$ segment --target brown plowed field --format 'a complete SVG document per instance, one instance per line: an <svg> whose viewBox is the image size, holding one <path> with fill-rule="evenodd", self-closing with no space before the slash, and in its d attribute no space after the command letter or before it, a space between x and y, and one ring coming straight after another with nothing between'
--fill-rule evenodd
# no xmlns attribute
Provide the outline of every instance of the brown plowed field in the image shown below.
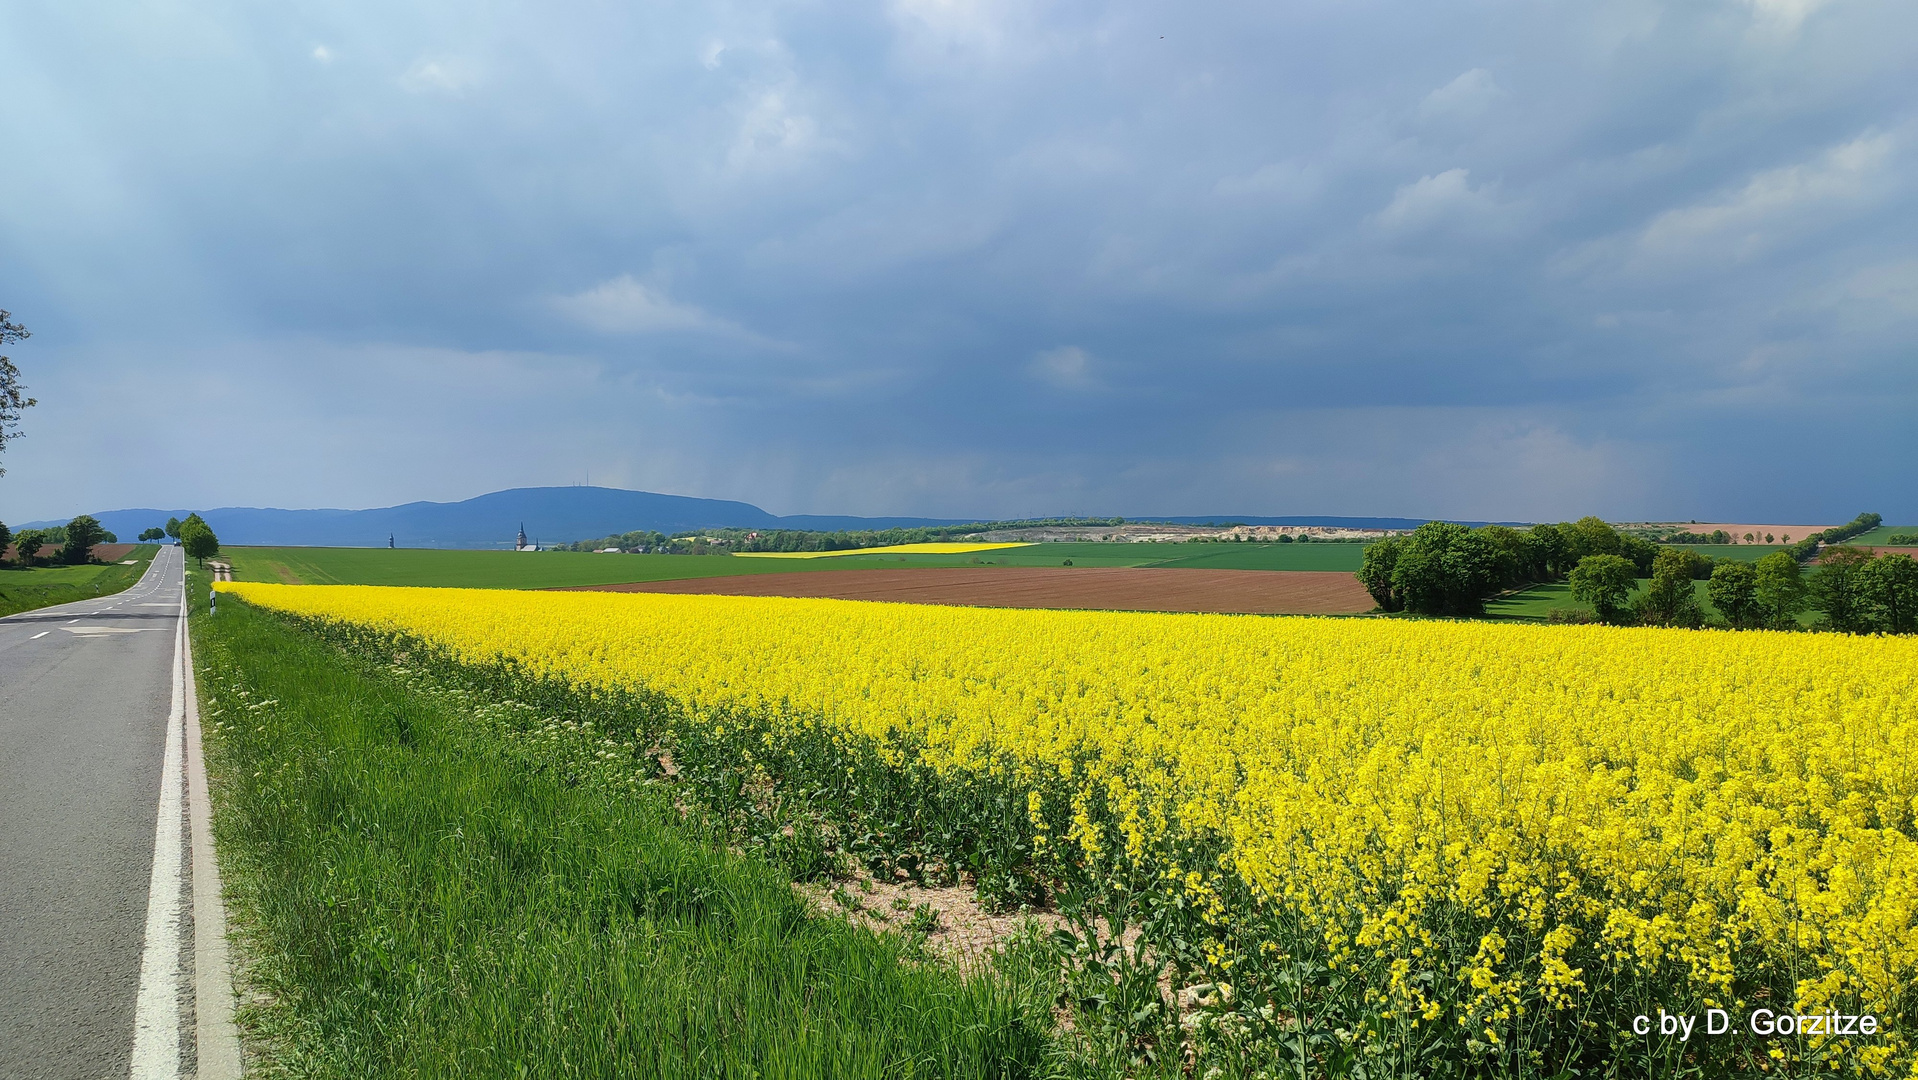
<svg viewBox="0 0 1918 1080"><path fill-rule="evenodd" d="M566 590L824 598L993 607L1268 614L1349 614L1370 611L1375 603L1351 573L1333 572L1218 570L1163 568L1102 568L999 567L987 569L949 568L847 570L743 575L697 579L578 587Z"/></svg>
<svg viewBox="0 0 1918 1080"><path fill-rule="evenodd" d="M91 549L93 557L104 563L115 563L125 558L138 544L97 544ZM0 559L14 563L18 558L16 546L10 543L0 550ZM42 560L51 560L60 549L60 545L47 545L42 548L36 557Z"/></svg>
<svg viewBox="0 0 1918 1080"><path fill-rule="evenodd" d="M1856 545L1866 550L1872 552L1874 556L1895 555L1902 555L1918 558L1918 547L1900 546L1876 546ZM1843 547L1827 547L1820 550L1818 561L1822 562L1832 552L1836 550L1843 550ZM1848 548L1854 545L1843 545Z"/></svg>

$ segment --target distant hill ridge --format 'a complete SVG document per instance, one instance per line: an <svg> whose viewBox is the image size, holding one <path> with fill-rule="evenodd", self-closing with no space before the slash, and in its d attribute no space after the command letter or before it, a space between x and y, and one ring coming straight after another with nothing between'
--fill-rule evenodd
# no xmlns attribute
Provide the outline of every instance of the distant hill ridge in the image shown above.
<svg viewBox="0 0 1918 1080"><path fill-rule="evenodd" d="M510 548L522 522L529 537L549 546L644 529L666 533L715 528L780 528L834 531L965 524L977 518L866 517L821 515L775 515L748 503L590 486L515 488L452 503L414 502L391 507L358 510L227 507L199 511L225 545L375 547L392 542L401 547L488 549ZM1127 520L1189 524L1236 523L1393 529L1415 527L1426 519L1327 517L1139 516ZM125 541L171 517L186 517L187 509L137 508L94 513L104 526ZM65 521L26 522L16 528L48 527Z"/></svg>

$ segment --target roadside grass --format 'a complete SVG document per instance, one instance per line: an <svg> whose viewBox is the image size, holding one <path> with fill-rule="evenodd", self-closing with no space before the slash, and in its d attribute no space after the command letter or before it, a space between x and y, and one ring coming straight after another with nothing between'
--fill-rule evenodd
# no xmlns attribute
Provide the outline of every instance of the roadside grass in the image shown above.
<svg viewBox="0 0 1918 1080"><path fill-rule="evenodd" d="M110 564L104 565L18 567L11 564L0 568L0 617L34 609L102 596L123 591L138 581L158 549L158 545L140 545L126 557L135 561L133 565Z"/></svg>
<svg viewBox="0 0 1918 1080"><path fill-rule="evenodd" d="M723 847L721 830L675 804L668 786L644 779L643 762L528 748L459 694L420 694L397 669L354 658L288 621L229 598L213 616L196 595L193 633L223 869L256 1003L241 1011L255 1075L335 1077L1020 1077L1045 1074L1052 1060L1049 1002L989 973L961 973L916 954L913 941L813 915L776 868Z"/></svg>
<svg viewBox="0 0 1918 1080"><path fill-rule="evenodd" d="M350 584L525 589L691 579L742 574L906 567L1059 566L1069 558L1075 566L1137 567L1152 566L1231 569L1356 571L1362 557L1362 544L1341 544L1048 542L1023 547L959 554L868 554L816 559L737 558L727 555L664 555L361 548L230 547L221 556L233 566L236 580L294 584Z"/></svg>

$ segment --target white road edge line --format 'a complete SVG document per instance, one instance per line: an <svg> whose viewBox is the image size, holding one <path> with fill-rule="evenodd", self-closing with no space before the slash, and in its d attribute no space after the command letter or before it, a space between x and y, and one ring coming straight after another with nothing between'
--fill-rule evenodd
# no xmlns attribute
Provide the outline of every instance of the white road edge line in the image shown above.
<svg viewBox="0 0 1918 1080"><path fill-rule="evenodd" d="M31 636L28 640L35 640L48 635L51 631L41 631L41 632Z"/></svg>
<svg viewBox="0 0 1918 1080"><path fill-rule="evenodd" d="M172 699L167 728L139 989L137 998L130 1080L175 1080L180 1072L179 978L180 974L179 922L181 901L181 820L183 812L183 762L185 595L183 587L174 656Z"/></svg>
<svg viewBox="0 0 1918 1080"><path fill-rule="evenodd" d="M188 802L191 836L191 867L195 936L194 949L197 1080L237 1080L243 1073L243 1056L233 1016L235 998L229 962L225 912L211 825L210 796L205 771L190 636L184 637L185 730ZM184 587L182 601L184 626Z"/></svg>

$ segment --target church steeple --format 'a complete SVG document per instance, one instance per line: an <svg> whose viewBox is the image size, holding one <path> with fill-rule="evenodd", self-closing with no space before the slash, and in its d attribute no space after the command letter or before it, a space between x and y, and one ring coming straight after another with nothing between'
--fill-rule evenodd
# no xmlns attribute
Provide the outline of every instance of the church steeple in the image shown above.
<svg viewBox="0 0 1918 1080"><path fill-rule="evenodd" d="M525 550L530 547L527 536L524 530L523 522L519 526L519 531L516 538L516 545L515 550Z"/></svg>

